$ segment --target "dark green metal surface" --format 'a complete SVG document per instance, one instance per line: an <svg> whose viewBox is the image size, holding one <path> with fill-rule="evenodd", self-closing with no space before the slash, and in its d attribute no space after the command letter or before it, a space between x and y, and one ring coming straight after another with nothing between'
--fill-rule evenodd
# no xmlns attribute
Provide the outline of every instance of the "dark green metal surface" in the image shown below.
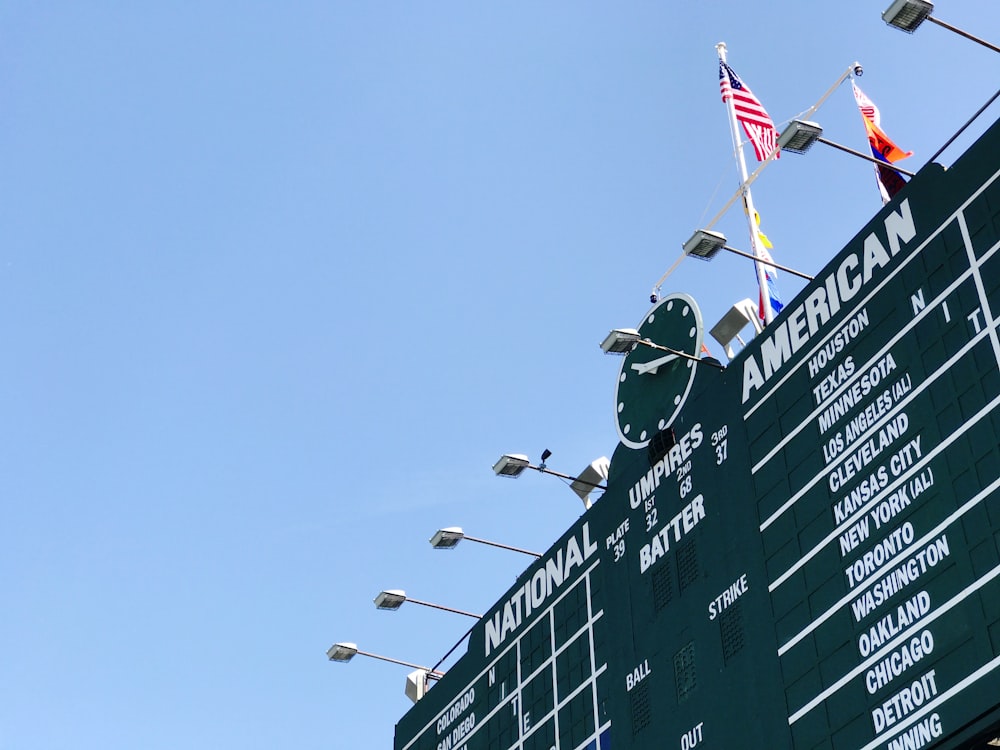
<svg viewBox="0 0 1000 750"><path fill-rule="evenodd" d="M656 438L642 449L619 445L605 494L494 606L472 632L467 653L396 726L395 750L630 748L962 748L1000 723L1000 346L996 328L1000 307L1000 126L995 125L953 167L926 166L723 372L699 364L691 391L672 424L672 449ZM656 403L656 380L644 397Z"/></svg>

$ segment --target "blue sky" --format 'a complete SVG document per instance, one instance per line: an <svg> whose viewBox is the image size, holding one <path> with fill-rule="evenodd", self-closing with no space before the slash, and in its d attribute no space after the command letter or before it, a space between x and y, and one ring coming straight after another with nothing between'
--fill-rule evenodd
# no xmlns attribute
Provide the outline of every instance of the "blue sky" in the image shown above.
<svg viewBox="0 0 1000 750"><path fill-rule="evenodd" d="M406 604L398 613L376 612L371 600L384 587L474 612L486 610L512 582L527 558L467 543L450 553L432 551L426 540L443 525L541 552L583 511L577 498L550 476L498 481L489 468L502 452L553 453L549 466L571 474L616 446L612 403L617 362L596 346L610 328L638 324L654 283L679 255L681 243L721 207L738 185L726 115L719 96L715 42L727 41L730 63L780 123L809 108L855 59L865 66L860 85L881 109L883 128L922 165L994 91L1000 56L929 23L910 36L884 26L879 15L889 1L845 0L831 17L828 3L667 3L639 2L205 3L155 4L10 2L0 7L0 350L4 351L0 393L0 583L6 600L0 630L0 748L371 748L391 746L394 722L407 710L403 668L358 657L349 665L329 664L324 653L334 641L425 665L435 663L468 627L462 618ZM819 145L803 157L787 154L754 184L754 197L778 262L815 273L880 206L870 167ZM730 255L705 264L688 259L663 286L696 297L708 328L737 300L757 295L752 265ZM867 143L847 84L815 116L830 139L862 150ZM1000 6L990 0L937 4L936 16L997 42ZM996 105L940 158L948 164L1000 113ZM745 221L737 208L716 226L746 248ZM779 273L779 290L787 302L802 285Z"/></svg>

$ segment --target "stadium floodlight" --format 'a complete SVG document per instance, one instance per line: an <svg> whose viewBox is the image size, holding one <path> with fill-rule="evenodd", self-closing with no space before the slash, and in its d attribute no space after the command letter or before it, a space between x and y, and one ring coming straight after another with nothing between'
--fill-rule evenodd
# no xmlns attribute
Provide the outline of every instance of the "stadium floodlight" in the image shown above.
<svg viewBox="0 0 1000 750"><path fill-rule="evenodd" d="M467 535L461 527L449 527L436 531L429 541L434 549L454 549L463 539L531 556L539 559L542 554L504 544Z"/></svg>
<svg viewBox="0 0 1000 750"><path fill-rule="evenodd" d="M600 345L602 350L606 354L619 354L623 355L629 353L639 341L640 337L636 329L613 329L605 338Z"/></svg>
<svg viewBox="0 0 1000 750"><path fill-rule="evenodd" d="M335 662L346 663L352 660L354 656L359 655L408 667L427 671L432 678L439 679L443 673L416 664L360 650L356 643L345 642L343 643L336 643L327 650L328 659Z"/></svg>
<svg viewBox="0 0 1000 750"><path fill-rule="evenodd" d="M532 468L529 460L527 456L522 454L505 454L494 464L493 469L497 476L516 478L520 476L526 468Z"/></svg>
<svg viewBox="0 0 1000 750"><path fill-rule="evenodd" d="M911 34L926 20L966 38L996 52L1000 53L999 47L972 34L939 19L932 15L934 4L928 0L895 0L882 14L883 19L888 25Z"/></svg>
<svg viewBox="0 0 1000 750"><path fill-rule="evenodd" d="M540 465L531 464L527 457L522 454L505 454L494 464L493 469L497 476L512 478L517 478L527 469L554 476L569 481L574 492L581 497L586 508L591 506L589 495L594 489L607 490L606 486L599 483L600 476L595 477L590 471L597 463L608 462L607 458L602 457L586 467L579 476L572 476L549 469L543 461L552 453L547 450L543 454L543 459ZM581 494L581 488L588 488L585 495ZM607 479L606 470L602 478ZM639 343L649 344L643 341Z"/></svg>
<svg viewBox="0 0 1000 750"><path fill-rule="evenodd" d="M404 590L383 590L375 597L374 602L376 608L386 610L396 610L407 600Z"/></svg>
<svg viewBox="0 0 1000 750"><path fill-rule="evenodd" d="M710 260L721 249L739 256L755 260L762 260L751 254L726 245L726 237L719 233L701 229L695 231L691 238L683 244L686 254L693 254L705 260ZM767 262L767 265L805 279L811 281L814 277L776 263L772 260ZM705 364L705 360L678 352L674 352L666 347L659 346L642 339L639 343L650 347L672 352ZM709 251L708 246L717 242L718 246Z"/></svg>
<svg viewBox="0 0 1000 750"><path fill-rule="evenodd" d="M360 652L359 651L356 644L352 643L336 643L328 649L327 656L330 661L347 662Z"/></svg>
<svg viewBox="0 0 1000 750"><path fill-rule="evenodd" d="M727 240L724 234L714 231L699 229L683 244L684 254L706 260L710 260L721 250L726 246Z"/></svg>
<svg viewBox="0 0 1000 750"><path fill-rule="evenodd" d="M800 154L805 153L819 139L823 132L822 127L814 122L802 120L792 120L780 134L778 140L778 144L781 150Z"/></svg>
<svg viewBox="0 0 1000 750"><path fill-rule="evenodd" d="M724 369L717 361L704 359L655 343L648 339L642 339L636 330L619 328L611 331L605 338L601 344L602 350L607 354L627 354L639 345L668 353L676 357L687 359L699 364L707 364ZM594 471L596 462L589 465L579 477L572 479L585 485L594 483L585 474ZM717 233L700 230L694 234L719 235L725 242L725 238ZM555 473L546 471L544 466L538 467L529 465L523 468L532 468L549 473ZM695 236L684 245L695 245ZM579 484L573 489L579 494ZM603 476L606 480L606 470Z"/></svg>
<svg viewBox="0 0 1000 750"><path fill-rule="evenodd" d="M356 643L336 643L327 650L328 660L347 664L354 656L359 655L408 667L415 670L407 675L404 693L415 703L423 697L429 688L430 679L437 680L445 676L443 672L404 661L380 655L359 650Z"/></svg>
<svg viewBox="0 0 1000 750"><path fill-rule="evenodd" d="M453 549L466 537L461 527L447 527L436 531L429 541L433 548L438 549Z"/></svg>
<svg viewBox="0 0 1000 750"><path fill-rule="evenodd" d="M394 611L399 609L403 603L408 602L415 604L469 617L476 619L480 619L482 615L477 614L445 606L408 597L403 590L382 590L374 599L375 606L379 609Z"/></svg>
<svg viewBox="0 0 1000 750"><path fill-rule="evenodd" d="M882 14L883 20L889 25L911 34L925 20L929 17L933 10L933 3L926 0L896 0Z"/></svg>
<svg viewBox="0 0 1000 750"><path fill-rule="evenodd" d="M887 161L842 145L822 137L823 130L821 126L814 122L793 119L779 136L779 143L784 150L799 154L805 153L814 143L818 142L872 163L912 177L914 173Z"/></svg>

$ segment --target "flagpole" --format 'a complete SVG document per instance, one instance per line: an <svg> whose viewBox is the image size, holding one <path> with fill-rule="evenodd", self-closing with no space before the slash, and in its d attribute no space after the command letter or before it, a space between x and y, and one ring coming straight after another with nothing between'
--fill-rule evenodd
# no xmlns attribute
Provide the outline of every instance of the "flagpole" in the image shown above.
<svg viewBox="0 0 1000 750"><path fill-rule="evenodd" d="M765 303L763 312L765 325L770 324L773 320L773 313L766 278L766 271L761 260L764 256L760 249L760 245L755 218L756 214L749 186L747 183L748 177L746 162L744 157L735 107L734 97L730 95L726 102L732 138L736 154L740 178L740 184L744 206L747 218L752 252L755 258L755 265L760 293L760 301ZM725 42L720 42L715 46L721 63L727 63L727 50Z"/></svg>

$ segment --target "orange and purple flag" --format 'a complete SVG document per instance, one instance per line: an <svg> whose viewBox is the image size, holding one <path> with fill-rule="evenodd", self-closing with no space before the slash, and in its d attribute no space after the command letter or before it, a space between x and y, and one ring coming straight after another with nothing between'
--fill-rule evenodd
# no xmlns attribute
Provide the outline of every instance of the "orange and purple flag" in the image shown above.
<svg viewBox="0 0 1000 750"><path fill-rule="evenodd" d="M903 150L890 139L880 127L880 113L877 107L852 80L852 87L856 102L862 115L873 157L885 163L875 165L877 183L885 204L905 186L906 182L902 174L890 167L892 163L911 156L912 152Z"/></svg>

